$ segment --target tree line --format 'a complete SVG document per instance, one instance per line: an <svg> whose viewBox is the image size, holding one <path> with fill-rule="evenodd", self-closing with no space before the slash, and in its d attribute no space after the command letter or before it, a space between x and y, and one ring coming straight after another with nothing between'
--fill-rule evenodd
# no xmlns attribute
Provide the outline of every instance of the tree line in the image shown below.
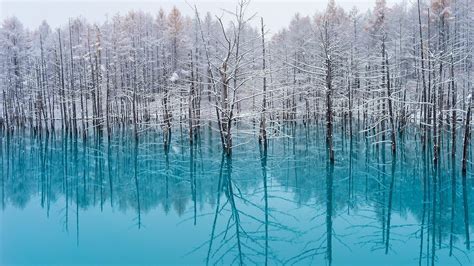
<svg viewBox="0 0 474 266"><path fill-rule="evenodd" d="M439 157L441 142L450 140L452 157L459 153L455 147L462 145L463 170L465 172L471 128L473 33L473 0L420 0L411 4L404 2L388 7L385 0L376 0L373 8L361 13L356 7L348 11L338 6L334 0L329 0L326 9L311 16L295 15L287 27L271 34L265 27L264 20L249 12L251 5L248 0L239 0L234 10L223 11L221 15L199 14L199 7L194 7L195 16L184 16L176 7L167 13L161 9L155 14L137 11L114 16L99 24L91 24L83 18L72 18L59 28L53 29L45 21L36 29L28 29L14 16L2 22L0 42L1 129L8 134L16 130L28 128L37 134L47 134L59 130L85 138L89 134L110 136L115 131L129 127L135 140L143 131L161 129L165 149L169 149L174 130L186 131L191 144L197 139L203 126L208 126L219 132L223 151L230 156L232 150L235 127L250 128L266 148L267 139L281 135L282 127L297 125L325 124L328 158L334 163L334 130L340 130L351 136L360 133L377 144L390 143L392 153L396 155L398 140L409 126L416 127L424 148L433 149L435 164ZM458 143L458 135L463 136L463 143Z"/></svg>

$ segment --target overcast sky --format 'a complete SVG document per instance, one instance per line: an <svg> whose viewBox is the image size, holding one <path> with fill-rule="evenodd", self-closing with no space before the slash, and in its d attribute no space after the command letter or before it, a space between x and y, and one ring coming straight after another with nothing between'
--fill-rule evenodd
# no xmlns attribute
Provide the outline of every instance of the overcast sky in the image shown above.
<svg viewBox="0 0 474 266"><path fill-rule="evenodd" d="M57 27L68 22L68 18L80 16L84 17L91 22L102 22L107 18L117 13L124 14L130 10L141 10L155 14L161 6L166 12L174 6L180 9L183 14L193 16L193 11L190 5L196 4L200 13L203 14L208 11L214 14L221 14L223 9L234 9L237 0L159 0L150 1L138 0L134 1L130 0L121 0L117 1L109 0L55 0L51 1L45 0L0 0L0 15L2 20L7 17L12 16L16 16L23 22L25 26L32 29L37 27L44 19L53 27ZM303 15L312 15L318 10L324 10L327 4L327 0L252 0L249 9L250 13L256 13L264 18L267 28L273 33L288 25L292 17L298 12ZM355 6L362 12L374 6L376 0L336 0L336 3L347 10ZM387 0L388 6L403 0Z"/></svg>

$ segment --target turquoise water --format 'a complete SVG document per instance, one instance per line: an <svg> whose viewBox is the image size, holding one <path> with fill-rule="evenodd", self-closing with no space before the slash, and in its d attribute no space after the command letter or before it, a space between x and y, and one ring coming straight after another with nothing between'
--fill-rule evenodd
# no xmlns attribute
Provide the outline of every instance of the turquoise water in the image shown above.
<svg viewBox="0 0 474 266"><path fill-rule="evenodd" d="M197 145L189 147L186 134L174 133L170 152L165 154L159 133L143 133L137 145L127 132L114 134L110 141L91 138L84 140L57 134L48 138L38 138L21 131L9 137L1 136L1 159L0 265L24 264L215 264L328 265L432 265L472 265L474 259L472 250L474 211L474 180L470 164L464 184L459 169L459 154L453 166L448 150L449 142L444 143L440 168L436 173L430 155L424 155L413 133L408 131L399 141L397 157L393 160L389 146L375 145L358 133L351 142L347 135L336 135L336 164L332 166L326 163L324 129L299 127L285 131L286 135L270 141L267 153L260 151L255 137L242 132L236 134L232 159L222 157L218 134L205 129Z"/></svg>

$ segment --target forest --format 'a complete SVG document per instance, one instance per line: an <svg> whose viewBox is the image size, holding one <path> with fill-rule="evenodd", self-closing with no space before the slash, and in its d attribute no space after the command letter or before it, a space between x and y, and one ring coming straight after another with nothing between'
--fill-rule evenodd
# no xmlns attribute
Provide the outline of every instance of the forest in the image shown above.
<svg viewBox="0 0 474 266"><path fill-rule="evenodd" d="M201 127L208 125L219 132L223 151L231 155L236 127L245 128L257 136L264 145L269 139L281 136L282 125L324 123L330 160L334 162L333 134L336 126L349 135L362 134L375 143L390 143L392 152L396 153L398 136L409 126L416 127L424 147L432 144L435 161L439 156L443 132L450 132L452 156L467 153L456 149L456 134L463 134L466 149L469 140L473 86L471 80L472 70L473 6L470 0L448 0L418 1L412 5L401 3L388 8L385 0L376 0L374 8L362 14L355 8L348 11L338 7L334 0L329 1L326 10L309 17L296 14L288 27L268 36L263 19L247 12L250 1L239 1L235 9L216 16L209 13L202 15L195 6L195 17L184 17L176 7L167 13L160 9L154 14L136 11L114 16L102 24L91 24L81 18L70 18L61 28L53 29L45 21L35 29L26 29L16 17L4 19L1 29L1 128L5 133L27 128L39 135L61 130L77 136L92 134L109 136L122 128L131 128L136 139L146 130L161 130L165 149L170 145L173 129L186 130L190 144L198 137ZM256 27L249 22L260 19L261 27Z"/></svg>

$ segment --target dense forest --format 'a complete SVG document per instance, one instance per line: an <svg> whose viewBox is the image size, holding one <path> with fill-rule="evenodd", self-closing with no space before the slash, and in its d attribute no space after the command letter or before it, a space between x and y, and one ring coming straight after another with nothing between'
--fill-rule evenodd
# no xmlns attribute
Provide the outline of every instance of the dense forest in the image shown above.
<svg viewBox="0 0 474 266"><path fill-rule="evenodd" d="M223 151L230 156L236 127L252 133L266 146L267 139L283 136L282 126L299 124L325 124L329 161L335 161L333 131L340 130L350 136L361 134L374 143L390 143L393 155L397 150L397 140L410 125L416 128L424 147L432 146L435 163L439 157L441 143L450 138L452 157L461 154L465 171L471 122L474 20L472 0L419 0L412 4L402 3L388 7L385 0L376 0L373 9L361 14L355 7L348 11L338 7L334 0L329 0L326 10L310 17L296 14L288 27L269 35L265 27L265 20L247 12L248 1L237 2L235 10L224 11L220 16L199 13L199 7L194 7L195 17L184 16L174 7L168 14L161 10L151 13L136 11L114 16L101 24L91 24L81 18L72 18L59 28L53 30L45 21L37 29L26 29L16 17L6 18L2 23L0 42L1 130L7 133L26 128L39 135L61 130L69 134L85 137L90 134L109 136L122 128L130 128L134 138L139 139L141 133L148 130L162 131L164 147L168 150L174 129L187 132L190 144L197 138L203 125L219 132ZM462 135L465 143L456 143L457 134Z"/></svg>

